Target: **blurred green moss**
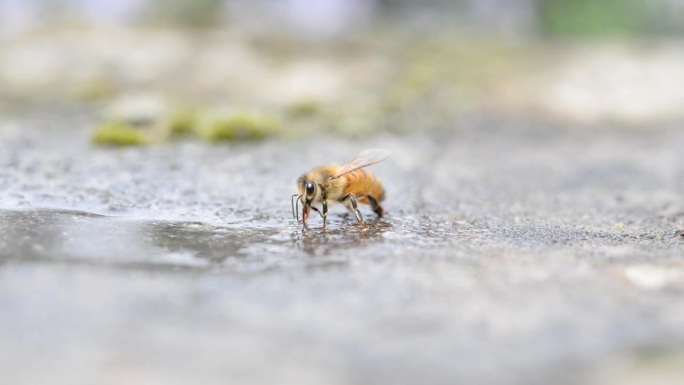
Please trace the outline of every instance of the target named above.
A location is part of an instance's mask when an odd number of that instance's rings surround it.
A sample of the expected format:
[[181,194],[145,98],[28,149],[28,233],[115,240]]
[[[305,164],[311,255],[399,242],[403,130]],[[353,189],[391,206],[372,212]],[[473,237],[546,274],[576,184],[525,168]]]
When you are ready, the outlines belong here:
[[542,0],[538,6],[540,22],[544,29],[553,35],[565,37],[591,37],[624,36],[636,35],[645,32],[649,19],[654,16],[650,13],[646,2],[635,0]]
[[175,23],[192,27],[207,27],[215,25],[221,21],[223,13],[223,4],[222,0],[195,0],[191,1],[183,0],[152,0],[148,6],[148,16],[150,19],[165,23]]
[[93,133],[92,139],[94,143],[99,145],[120,146],[130,146],[145,145],[149,143],[149,138],[144,132],[130,124],[123,122],[113,122],[104,122],[97,126]]
[[282,126],[278,118],[272,115],[254,112],[245,112],[213,113],[209,112],[202,115],[198,122],[197,131],[201,137],[210,142],[242,140],[257,140],[280,134],[282,131]]
[[293,103],[286,107],[286,112],[291,116],[297,118],[311,117],[320,113],[321,107],[319,103],[313,100],[304,100]]
[[172,135],[187,135],[193,133],[195,130],[201,113],[198,110],[189,108],[179,108],[171,113],[169,119],[169,130]]

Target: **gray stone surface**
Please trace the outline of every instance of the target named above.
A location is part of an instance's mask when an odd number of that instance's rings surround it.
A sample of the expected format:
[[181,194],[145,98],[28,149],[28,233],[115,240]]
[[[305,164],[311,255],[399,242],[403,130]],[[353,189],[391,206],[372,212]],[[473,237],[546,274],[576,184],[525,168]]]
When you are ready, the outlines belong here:
[[[95,117],[78,109],[52,111],[33,111],[4,119],[0,126],[0,380],[2,384],[189,384],[378,384],[545,384],[612,383],[616,379],[639,379],[644,356],[653,362],[675,362],[655,372],[656,379],[681,381],[684,339],[684,241],[676,232],[684,228],[684,132],[676,126],[637,128],[564,126],[493,118],[466,118],[441,131],[398,135],[382,134],[353,140],[318,136],[298,139],[212,145],[191,140],[138,148],[94,148],[87,139]],[[385,147],[394,153],[390,159],[371,168],[387,186],[386,219],[370,219],[370,230],[361,231],[343,207],[334,208],[326,233],[315,216],[306,230],[291,218],[290,199],[297,176],[316,165],[343,162],[367,147]]]

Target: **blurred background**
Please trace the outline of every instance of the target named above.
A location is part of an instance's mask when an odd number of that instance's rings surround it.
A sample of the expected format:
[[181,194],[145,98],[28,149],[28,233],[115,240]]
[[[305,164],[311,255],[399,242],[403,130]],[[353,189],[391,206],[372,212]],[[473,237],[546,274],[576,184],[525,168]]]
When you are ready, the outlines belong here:
[[[397,384],[684,384],[684,248],[683,155],[684,130],[684,0],[0,0],[0,384],[186,384],[190,383]],[[373,167],[388,192],[387,217],[377,220],[366,210],[370,231],[362,231],[343,207],[332,208],[325,233],[317,216],[306,230],[292,218],[290,200],[296,178],[314,165],[347,161],[361,149],[374,147],[391,149],[393,157]],[[594,371],[607,376],[589,383]]]
[[354,137],[378,131],[404,131],[452,128],[459,118],[471,114],[494,114],[525,119],[543,119],[587,125],[607,122],[639,126],[680,119],[684,113],[684,47],[682,43],[684,8],[683,0],[432,0],[418,3],[404,0],[254,0],[26,0],[3,0],[0,4],[0,99],[6,110],[28,106],[78,104],[101,112],[102,119],[92,138],[102,144],[137,144],[163,140],[179,133],[196,135],[211,141],[301,135],[319,131]]

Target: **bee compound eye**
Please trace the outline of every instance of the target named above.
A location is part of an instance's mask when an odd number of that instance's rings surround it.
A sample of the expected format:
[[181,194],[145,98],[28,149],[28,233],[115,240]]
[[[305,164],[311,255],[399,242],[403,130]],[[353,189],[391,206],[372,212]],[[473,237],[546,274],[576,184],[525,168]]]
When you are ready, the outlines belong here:
[[315,186],[313,182],[311,181],[307,181],[305,185],[305,189],[307,197],[312,197],[315,193]]

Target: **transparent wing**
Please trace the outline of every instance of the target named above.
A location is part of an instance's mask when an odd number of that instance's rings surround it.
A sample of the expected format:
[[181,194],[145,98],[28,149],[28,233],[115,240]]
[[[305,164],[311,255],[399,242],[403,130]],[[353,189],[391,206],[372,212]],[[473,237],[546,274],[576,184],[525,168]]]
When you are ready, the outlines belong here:
[[377,149],[367,149],[362,151],[353,159],[349,162],[341,166],[339,172],[331,177],[331,179],[335,179],[349,172],[383,161],[391,155],[390,151],[383,149],[375,148]]

